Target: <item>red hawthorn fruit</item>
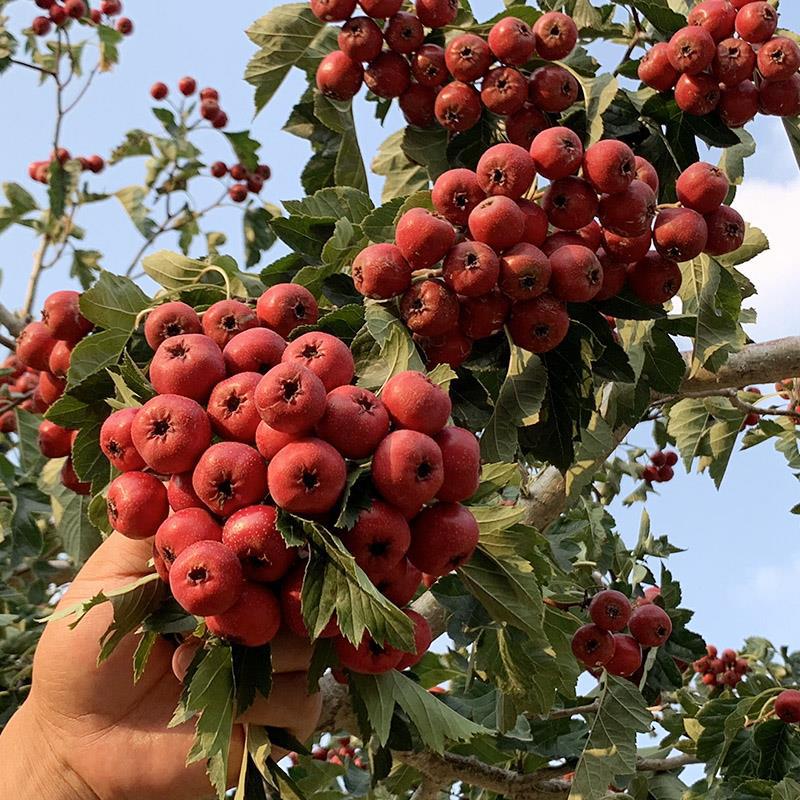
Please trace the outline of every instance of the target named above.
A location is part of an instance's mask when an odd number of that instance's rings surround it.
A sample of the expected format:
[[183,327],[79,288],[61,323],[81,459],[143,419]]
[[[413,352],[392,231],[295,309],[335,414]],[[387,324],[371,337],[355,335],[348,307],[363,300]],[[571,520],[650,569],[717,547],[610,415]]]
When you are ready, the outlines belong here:
[[149,368],[149,374],[152,385],[159,394],[174,394],[181,395],[200,402],[204,402],[215,385],[226,376],[225,363],[219,346],[210,338],[202,334],[185,334],[168,338],[158,346]]
[[624,237],[604,229],[602,233],[602,244],[607,253],[616,260],[626,264],[630,264],[640,261],[649,252],[652,238],[650,229],[639,237]]
[[225,346],[223,350],[223,356],[226,368],[229,375],[247,372],[253,372],[264,374],[279,363],[287,344],[284,339],[272,330],[262,327],[255,327],[243,331],[232,338]]
[[704,215],[714,211],[724,202],[730,187],[729,179],[719,167],[703,162],[698,162],[685,169],[676,182],[676,191],[678,199],[684,206]]
[[50,356],[57,342],[48,326],[42,322],[34,321],[24,327],[17,338],[16,345],[16,356],[21,363],[29,368],[44,371],[48,369]]
[[421,660],[432,644],[433,638],[429,623],[422,615],[411,609],[405,609],[404,612],[411,620],[414,626],[414,652],[403,655],[399,663],[397,664],[396,669],[403,670],[413,667]]
[[104,159],[100,156],[96,154],[89,156],[88,161],[89,169],[91,172],[96,174],[102,172],[105,166]]
[[322,94],[329,98],[342,101],[349,100],[357,94],[364,80],[364,69],[360,63],[352,59],[339,49],[326,55],[318,65],[315,78],[317,87]]
[[383,498],[409,516],[413,516],[426,503],[433,499],[442,486],[444,477],[442,453],[435,441],[431,437],[419,432],[405,429],[393,432],[384,438],[374,453],[372,465],[372,477],[374,485]]
[[392,98],[399,97],[409,86],[411,82],[410,68],[407,60],[401,55],[392,51],[384,51],[377,56],[367,67],[364,71],[364,82],[375,95],[382,98]]
[[605,669],[609,674],[621,677],[631,677],[642,665],[642,652],[640,644],[632,636],[621,634],[614,634],[614,655],[605,665]]
[[211,305],[204,313],[202,317],[203,332],[221,349],[236,335],[245,330],[257,327],[258,321],[254,309],[242,302],[235,300],[222,300]]
[[627,189],[617,194],[603,195],[600,201],[598,215],[604,229],[608,230],[618,235],[633,237],[641,236],[649,231],[657,212],[657,196],[649,185],[639,180],[634,180]]
[[87,496],[91,493],[91,482],[82,482],[75,471],[71,457],[68,457],[64,463],[60,475],[62,483],[66,488],[79,495]]
[[[735,86],[722,89],[718,109],[722,121],[731,128],[739,128],[756,117],[760,108],[760,92],[752,80],[746,80]],[[800,103],[797,108],[800,112]]]
[[31,24],[31,28],[34,34],[38,36],[46,36],[51,31],[52,27],[51,21],[48,17],[38,16],[33,19]]
[[345,486],[347,470],[344,460],[337,450],[321,439],[307,438],[291,443],[282,448],[268,465],[268,483],[271,496],[278,506],[294,514],[318,516],[329,512],[338,501]]
[[635,156],[636,170],[636,179],[641,181],[648,185],[657,197],[659,193],[660,183],[658,174],[653,165],[647,160],[640,156]]
[[211,121],[217,117],[221,110],[216,100],[205,100],[200,103],[199,111],[202,118]]
[[339,32],[337,41],[340,50],[353,60],[359,62],[369,62],[376,58],[381,51],[383,43],[383,34],[378,25],[370,17],[352,17],[345,22]]
[[628,598],[620,592],[615,590],[603,590],[594,596],[589,606],[589,614],[594,624],[607,631],[616,632],[622,631],[626,627],[631,614],[631,604]]
[[586,150],[583,161],[583,176],[595,190],[599,194],[616,194],[624,191],[630,186],[636,175],[635,155],[628,145],[618,140],[606,139],[593,144]]
[[570,244],[555,251],[550,258],[551,271],[550,290],[555,297],[566,302],[589,302],[599,291],[603,282],[602,267],[594,252],[585,247]]
[[650,252],[641,260],[629,268],[627,279],[628,284],[636,296],[647,305],[661,306],[677,294],[682,282],[682,275],[680,269],[676,263],[656,252]]
[[254,194],[260,193],[263,188],[263,180],[260,176],[256,175],[252,175],[248,177],[246,184],[248,191]]
[[405,557],[390,575],[376,583],[376,588],[388,599],[398,607],[402,607],[408,604],[414,597],[422,582],[422,573]]
[[171,301],[158,306],[149,312],[145,321],[144,332],[147,343],[155,351],[165,339],[183,334],[201,334],[203,329],[199,316],[191,306],[179,301]]
[[[315,428],[318,436],[333,446],[345,457],[356,460],[364,459],[370,456],[389,430],[389,415],[382,401],[371,392],[359,387],[347,385],[338,387],[327,394],[325,412]],[[259,449],[268,460],[275,455],[266,456],[259,445]]]
[[178,90],[185,96],[190,96],[196,92],[196,80],[188,75],[180,79],[178,83]]
[[364,11],[369,17],[382,19],[394,16],[399,10],[402,4],[402,0],[360,0],[359,4]]
[[743,245],[745,234],[745,222],[739,213],[729,206],[721,205],[718,209],[704,217],[707,225],[708,237],[705,248],[705,252],[713,256],[721,256],[739,249]]
[[499,287],[508,297],[515,301],[531,299],[544,293],[547,289],[550,282],[552,273],[550,260],[538,247],[525,243],[520,243],[504,252],[500,259],[499,266],[500,270]]
[[468,499],[476,492],[480,482],[481,467],[480,458],[480,447],[476,436],[468,430],[453,426],[447,426],[433,437],[442,452],[444,475],[444,482],[436,496],[439,501],[457,503]]
[[644,83],[659,92],[666,92],[673,88],[680,74],[672,65],[670,58],[669,44],[665,42],[659,42],[649,49],[641,59],[638,68],[638,77]]
[[210,170],[213,177],[220,178],[224,177],[228,171],[227,165],[221,161],[217,161],[212,164]]
[[199,96],[201,100],[210,100],[219,101],[219,92],[215,89],[211,87],[205,87],[199,91]]
[[532,158],[525,149],[515,144],[504,143],[490,147],[479,159],[476,169],[478,182],[484,192],[491,196],[502,195],[515,200],[521,197],[530,187],[535,175],[535,168]]
[[257,386],[254,395],[256,407],[260,416],[268,425],[284,433],[296,435],[305,433],[311,430],[321,418],[325,409],[326,390],[322,380],[311,370],[297,363],[282,362],[264,375]]
[[480,98],[484,106],[492,113],[505,116],[517,112],[525,105],[528,94],[528,82],[524,75],[512,67],[496,67],[488,72],[482,83]]
[[549,222],[546,212],[537,203],[525,199],[521,199],[516,202],[518,206],[525,216],[525,226],[522,241],[540,248],[547,237]]
[[600,289],[593,299],[598,302],[607,300],[618,295],[625,285],[627,280],[627,275],[628,265],[612,258],[603,248],[599,248],[596,253],[599,262],[600,262],[603,272],[603,281]]
[[689,12],[687,19],[688,24],[702,27],[710,34],[714,41],[718,42],[733,35],[737,13],[728,0],[703,0]]
[[123,408],[112,413],[102,424],[99,438],[100,448],[113,467],[122,472],[140,470],[145,466],[145,462],[133,443],[132,434],[132,424],[139,412],[139,408]]
[[481,296],[491,291],[497,283],[500,272],[500,262],[493,249],[480,242],[467,240],[453,246],[446,256],[443,263],[443,278],[448,287],[459,295],[469,297]]
[[222,541],[222,529],[215,519],[205,509],[197,507],[187,507],[177,511],[161,523],[155,535],[154,548],[163,561],[165,572],[168,573],[174,561],[185,549],[199,541]]
[[256,372],[242,372],[219,382],[212,391],[207,404],[207,412],[215,433],[222,438],[247,443],[254,442],[256,428],[261,421],[254,400],[254,391],[263,376]]
[[786,80],[792,77],[800,67],[800,48],[793,40],[786,37],[775,37],[768,41],[759,49],[757,57],[758,70],[766,81]]
[[447,364],[454,369],[463,364],[471,354],[472,346],[472,341],[457,329],[438,337],[420,337],[417,333],[413,336],[415,343],[423,350],[426,365],[431,368],[439,364]]
[[411,57],[410,62],[412,76],[419,84],[431,87],[440,86],[449,76],[445,63],[444,49],[438,45],[429,43],[422,45]]
[[70,455],[71,447],[71,437],[72,431],[47,420],[42,420],[38,428],[38,447],[43,456],[47,458],[60,458]]
[[219,614],[206,616],[205,622],[209,632],[232,643],[247,647],[260,647],[270,642],[278,632],[281,624],[280,606],[273,591],[266,587],[245,581],[239,598],[230,609]]
[[448,42],[445,48],[445,61],[447,68],[455,80],[466,83],[470,83],[483,77],[488,71],[494,59],[488,43],[482,38],[474,34],[466,33],[455,37]]
[[423,208],[414,208],[404,213],[396,225],[395,242],[401,253],[413,269],[426,269],[431,267],[442,259],[455,242],[455,231],[451,223]]
[[428,337],[443,335],[457,324],[459,315],[459,302],[457,297],[445,284],[435,280],[426,280],[415,284],[403,295],[400,306],[402,318],[413,333]]
[[193,473],[192,484],[197,497],[214,513],[220,516],[228,516],[239,509],[260,502],[267,492],[267,475],[264,462],[260,455],[253,447],[237,442],[220,442],[209,447],[199,459]]
[[719,103],[721,92],[717,80],[708,74],[698,74],[696,75],[681,75],[675,89],[675,100],[679,108],[686,113],[697,116],[705,116],[715,110]]
[[163,582],[167,584],[169,583],[169,579],[168,570],[161,555],[153,546],[153,562],[156,573]]
[[658,212],[653,229],[653,242],[655,247],[661,255],[678,262],[688,261],[698,256],[706,248],[708,237],[708,227],[703,217],[695,211],[689,208],[665,208]]
[[464,335],[470,339],[477,340],[486,338],[502,330],[511,308],[510,300],[497,289],[478,298],[465,298],[461,303],[459,326]]
[[334,22],[343,21],[349,18],[355,10],[356,4],[356,0],[311,0],[311,11],[317,18],[325,22]]
[[493,26],[488,35],[488,45],[497,60],[506,64],[517,66],[523,65],[533,57],[535,46],[533,33],[529,25],[521,19],[511,16],[502,19]]
[[138,471],[124,472],[112,481],[109,487],[106,500],[109,522],[115,530],[132,539],[143,539],[154,535],[161,524],[167,517],[169,512],[166,489],[161,481],[153,475]]
[[612,634],[593,624],[580,626],[573,636],[571,646],[574,657],[588,667],[593,668],[601,667],[610,661],[614,655],[615,642]]
[[282,362],[304,366],[320,378],[327,392],[351,382],[354,376],[355,367],[353,357],[347,345],[335,336],[322,332],[310,332],[300,336],[287,345],[282,357]]
[[79,303],[80,295],[77,291],[62,290],[53,293],[45,299],[42,310],[42,320],[47,326],[54,338],[74,343],[86,336],[93,329],[93,324],[80,313]]
[[410,370],[393,375],[386,383],[381,393],[381,399],[395,427],[417,431],[432,436],[441,430],[446,424],[452,410],[452,405],[448,393],[434,383],[423,373]]
[[757,62],[756,54],[752,46],[743,40],[734,38],[729,38],[720,42],[717,46],[712,68],[714,76],[727,87],[733,87],[738,85],[743,81],[752,78]]
[[759,107],[762,113],[784,117],[800,115],[800,75],[793,75],[789,80],[769,82],[761,84],[759,91]]
[[220,542],[205,540],[190,545],[175,559],[169,571],[169,580],[172,593],[176,600],[188,613],[204,616],[210,616],[223,613],[231,608],[241,596],[244,584],[241,567],[234,553]]
[[228,118],[226,113],[220,110],[216,117],[213,119],[212,124],[213,128],[218,129],[224,128],[228,123]]
[[454,81],[444,86],[437,96],[435,106],[435,116],[441,126],[454,133],[462,132],[474,127],[481,117],[482,107],[480,96],[475,88],[468,83]]
[[375,642],[366,632],[361,642],[357,648],[342,636],[337,637],[334,642],[335,651],[342,667],[356,673],[363,674],[379,674],[387,672],[397,667],[404,655],[401,651],[389,645],[381,645]]
[[701,27],[691,25],[678,30],[669,41],[669,59],[674,69],[685,75],[696,75],[710,66],[716,52],[716,44],[710,33]]
[[278,284],[266,290],[258,299],[256,310],[259,321],[285,338],[295,328],[302,325],[314,325],[317,321],[319,316],[318,305],[313,295],[304,287],[298,284]]
[[[467,224],[470,213],[485,197],[485,192],[481,189],[477,176],[472,170],[461,168],[447,170],[439,176],[434,183],[431,199],[437,213],[453,224],[463,226]],[[379,247],[382,245],[374,245],[371,247]]]
[[146,402],[138,411],[131,424],[131,437],[134,446],[147,466],[160,474],[172,474],[186,472],[192,469],[211,441],[211,424],[205,411],[197,402],[182,396],[166,394],[157,396]]
[[415,0],[415,11],[417,16],[425,27],[432,28],[440,28],[449,25],[455,20],[459,7],[458,0]]
[[276,525],[277,515],[274,507],[265,505],[254,505],[243,508],[232,514],[224,524],[221,541],[234,552],[240,561],[245,579],[265,583],[272,583],[281,579],[293,564],[296,557],[296,551],[287,547],[283,538]]
[[[352,264],[351,273],[356,290],[364,296],[375,299],[389,299],[405,292],[411,285],[412,269],[397,246],[393,244],[380,243],[368,246],[357,255]],[[434,186],[434,196],[436,191]]]
[[377,582],[391,574],[405,556],[411,541],[411,532],[407,521],[399,511],[384,502],[377,500],[371,502],[370,507],[360,513],[354,526],[349,530],[340,532],[340,539],[373,583]]
[[411,544],[408,551],[408,557],[412,564],[426,574],[441,577],[469,561],[477,545],[479,537],[479,530],[477,522],[468,508],[458,503],[440,502],[432,506],[426,508],[413,520]]
[[592,220],[589,224],[575,231],[574,235],[578,236],[584,246],[594,251],[600,247],[602,242],[602,228],[596,220]]
[[583,162],[584,150],[580,139],[571,129],[564,127],[554,127],[543,131],[536,136],[530,147],[530,154],[534,164],[536,172],[549,180],[557,180],[575,174]]
[[538,56],[547,60],[560,60],[568,56],[577,43],[578,31],[574,21],[568,16],[560,12],[549,12],[542,15],[536,22],[533,27],[535,51]]
[[422,128],[430,128],[435,122],[435,103],[438,89],[413,82],[399,98],[399,105],[407,122],[411,125]]
[[246,179],[247,175],[247,171],[243,164],[238,163],[230,166],[230,174],[233,179],[238,181],[242,181]]
[[[306,626],[302,612],[301,594],[305,568],[305,564],[299,564],[290,570],[280,583],[280,603],[282,620],[288,629],[295,635],[308,640],[311,635]],[[340,635],[335,615],[328,622],[316,638],[330,638]]]
[[48,408],[63,395],[66,385],[66,381],[53,375],[48,372],[41,372],[39,376],[39,382],[36,390],[35,397],[41,401],[46,408]]
[[759,1],[748,4],[737,12],[735,23],[736,33],[744,40],[753,44],[764,43],[773,37],[777,29],[778,19],[778,12],[769,3]]
[[65,9],[57,3],[53,2],[49,8],[49,19],[56,25],[60,27],[66,23],[67,19],[67,15]]
[[261,421],[256,429],[255,439],[256,447],[264,459],[268,462],[286,445],[302,437],[301,436],[280,432]]
[[389,20],[383,32],[383,37],[390,50],[405,55],[411,54],[423,44],[425,37],[424,27],[415,15],[404,11],[397,11]]
[[506,134],[509,141],[528,150],[536,136],[549,126],[549,119],[538,109],[526,102],[522,108],[507,117],[505,121]]
[[560,248],[569,245],[586,246],[584,240],[575,232],[557,231],[547,237],[541,247],[542,251],[549,257]]
[[775,704],[775,712],[779,719],[786,723],[792,724],[800,722],[800,691],[794,690],[784,690],[776,697]]
[[545,192],[542,202],[542,206],[546,213],[552,225],[562,230],[573,231],[588,225],[595,216],[599,207],[597,195],[588,182],[576,177],[567,177],[552,182]]
[[543,294],[536,298],[513,304],[508,322],[508,330],[513,342],[524,349],[536,353],[547,352],[558,346],[565,338],[569,328],[570,320],[565,305],[550,294]]
[[529,82],[528,93],[530,102],[536,107],[543,111],[551,113],[560,113],[570,107],[577,99],[579,92],[579,85],[577,79],[567,70],[557,65],[548,65],[538,68],[531,74]]
[[659,606],[652,604],[648,604],[637,607],[630,616],[628,627],[632,636],[642,645],[646,647],[658,647],[664,644],[672,633],[672,622],[666,612]]

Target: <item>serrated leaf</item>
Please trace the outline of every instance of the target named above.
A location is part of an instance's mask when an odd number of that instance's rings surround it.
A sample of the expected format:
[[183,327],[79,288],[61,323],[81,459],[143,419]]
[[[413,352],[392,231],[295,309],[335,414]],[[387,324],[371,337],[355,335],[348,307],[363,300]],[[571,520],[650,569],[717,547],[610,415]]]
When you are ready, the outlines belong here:
[[397,197],[406,197],[420,190],[427,189],[429,185],[429,177],[426,169],[411,161],[403,150],[402,145],[405,130],[401,130],[392,135],[381,144],[372,162],[371,167],[373,172],[386,178],[381,195],[382,203],[388,203]]
[[78,386],[87,378],[109,367],[117,364],[130,336],[130,331],[116,328],[93,333],[81,340],[72,351],[67,380],[68,389]]
[[157,224],[149,217],[150,211],[145,204],[148,193],[147,187],[132,185],[119,190],[115,194],[130,218],[133,224],[143,237],[149,239],[157,228]]
[[318,218],[328,218],[333,222],[343,218],[355,223],[359,223],[373,211],[374,207],[368,195],[364,192],[349,186],[338,186],[321,189],[312,195],[301,200],[283,201],[283,205],[289,215],[297,215]]
[[150,300],[138,286],[128,278],[103,271],[102,270],[95,285],[81,295],[80,302],[81,313],[94,324],[102,328],[128,332],[132,331],[138,314],[150,305]]
[[769,242],[765,234],[757,227],[747,224],[744,241],[741,247],[732,253],[718,257],[717,261],[724,266],[729,267],[737,266],[752,259],[769,248]]
[[255,172],[258,166],[258,152],[261,146],[259,142],[253,139],[250,135],[250,131],[233,132],[223,131],[224,135],[228,140],[238,161],[250,172]]

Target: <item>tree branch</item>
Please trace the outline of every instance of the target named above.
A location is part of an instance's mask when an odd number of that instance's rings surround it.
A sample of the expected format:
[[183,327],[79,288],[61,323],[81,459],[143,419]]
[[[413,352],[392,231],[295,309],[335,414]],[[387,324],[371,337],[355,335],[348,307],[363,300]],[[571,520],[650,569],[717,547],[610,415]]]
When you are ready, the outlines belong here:
[[24,318],[11,311],[0,302],[0,325],[4,326],[14,337],[17,337],[26,324]]

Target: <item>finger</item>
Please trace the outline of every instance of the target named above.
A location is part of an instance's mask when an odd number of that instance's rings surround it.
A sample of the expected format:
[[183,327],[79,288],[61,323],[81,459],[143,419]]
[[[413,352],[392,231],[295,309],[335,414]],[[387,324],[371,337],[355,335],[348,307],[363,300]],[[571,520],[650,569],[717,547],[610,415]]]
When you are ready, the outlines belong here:
[[178,680],[182,683],[198,649],[204,644],[200,638],[192,637],[176,648],[172,658],[172,670]]
[[322,697],[320,691],[310,696],[307,691],[307,674],[303,672],[274,675],[272,689],[269,699],[258,695],[250,708],[237,721],[267,726],[284,728],[301,741],[305,741],[315,730],[321,711]]
[[273,674],[299,672],[306,672],[310,665],[313,653],[313,646],[308,638],[300,637],[285,629],[281,629],[271,643],[272,661]]

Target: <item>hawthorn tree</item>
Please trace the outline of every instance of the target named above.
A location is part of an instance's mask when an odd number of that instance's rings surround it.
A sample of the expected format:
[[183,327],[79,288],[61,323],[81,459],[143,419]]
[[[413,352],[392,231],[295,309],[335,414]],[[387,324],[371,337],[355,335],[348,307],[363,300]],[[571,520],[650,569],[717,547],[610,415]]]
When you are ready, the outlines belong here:
[[[748,0],[539,1],[537,8],[511,2],[496,17],[478,22],[466,1],[419,0],[414,7],[387,0],[318,0],[275,7],[246,31],[256,50],[245,73],[260,113],[293,68],[309,82],[283,128],[311,145],[301,179],[307,197],[273,206],[257,198],[270,174],[249,131],[230,132],[218,92],[187,78],[150,88],[158,131],[135,129],[110,152],[109,162],[145,158],[142,183],[115,191],[143,242],[122,271],[105,270],[100,252],[81,248],[80,209],[113,196],[94,192],[84,174],[105,168],[101,155],[75,157],[62,147],[61,124],[101,73],[111,71],[133,26],[116,0],[45,4],[26,31],[0,30],[0,69],[35,69],[56,97],[52,154],[30,165],[30,178],[48,186],[44,202],[18,184],[5,183],[0,229],[23,224],[38,236],[26,295],[0,304],[6,360],[0,376],[0,601],[0,722],[5,724],[27,697],[42,618],[82,620],[97,604],[112,603],[114,621],[98,646],[101,661],[126,637],[138,638],[130,680],[139,680],[157,641],[199,641],[174,720],[197,719],[190,761],[205,760],[215,793],[239,798],[319,796],[573,798],[800,798],[799,655],[754,636],[736,653],[705,645],[666,561],[677,549],[651,533],[646,511],[635,547],[627,547],[608,508],[615,502],[645,503],[655,483],[670,481],[678,461],[720,484],[735,450],[772,442],[794,472],[800,470],[800,337],[754,344],[742,329],[755,288],[737,268],[767,249],[767,239],[732,208],[755,142],[743,126],[759,113],[781,116],[796,156],[800,150],[800,51],[795,34],[779,29],[777,4]],[[315,642],[308,691],[322,693],[322,712],[313,743],[250,724],[238,788],[227,787],[225,770],[235,717],[270,690],[270,641],[281,625]],[[135,584],[108,586],[87,602],[57,604],[77,571],[107,537],[153,537],[153,558]],[[396,98],[408,124],[382,143],[370,168],[385,179],[380,199],[370,197],[351,102],[364,83],[379,125]],[[206,227],[218,206],[240,206],[246,252],[228,256],[225,234]],[[191,136],[201,126],[217,127],[233,149],[235,163],[207,163]],[[66,260],[81,291],[38,297],[42,272]],[[188,189],[209,176],[221,182],[217,201],[198,208]],[[633,429],[652,433],[654,452],[623,445]],[[589,48],[600,42],[621,56],[615,65],[601,64]],[[181,252],[153,251],[167,233],[178,233]],[[84,40],[97,43],[98,60],[86,74]],[[151,298],[136,283],[145,274],[162,288]],[[290,252],[271,262],[265,253],[279,240]],[[272,746],[293,752],[285,765],[268,757]],[[178,447],[162,445],[169,425],[179,432]],[[704,145],[720,150],[718,165],[699,154]],[[188,256],[202,235],[204,256]],[[302,492],[289,480],[301,468]]]

